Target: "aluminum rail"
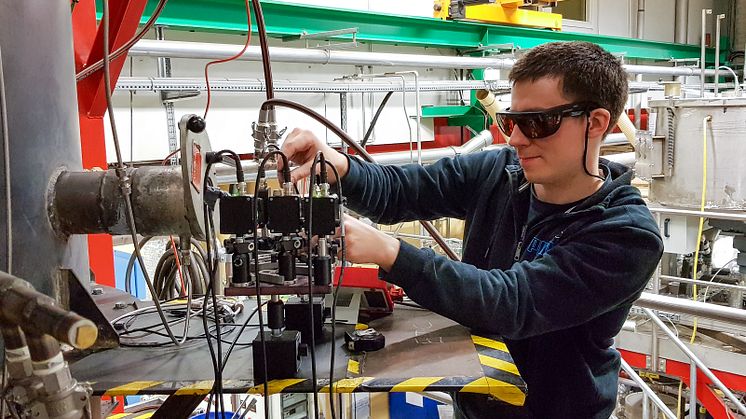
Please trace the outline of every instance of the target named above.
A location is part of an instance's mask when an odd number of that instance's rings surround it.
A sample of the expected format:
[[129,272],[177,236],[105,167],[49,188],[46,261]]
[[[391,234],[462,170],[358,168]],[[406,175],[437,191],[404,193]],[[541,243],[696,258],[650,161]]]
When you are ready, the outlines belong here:
[[722,306],[714,304],[693,301],[688,299],[679,298],[649,293],[642,293],[641,297],[633,304],[644,309],[651,309],[674,313],[686,314],[704,318],[712,319],[740,325],[746,325],[746,310]]
[[695,284],[714,288],[735,290],[736,291],[746,291],[746,286],[742,286],[724,283],[710,281],[700,280],[696,280],[689,278],[678,277],[676,276],[660,275],[660,280],[668,282],[677,282],[691,284]]
[[[334,81],[273,80],[274,90],[279,91],[298,93],[338,93],[403,92],[415,92],[415,86],[411,84],[404,85],[400,82],[380,80],[373,81],[351,80],[346,79]],[[120,77],[115,88],[121,90],[141,91],[182,90],[206,90],[204,78],[162,78],[140,77]],[[510,90],[510,84],[506,81],[495,81],[473,80],[466,81],[448,80],[440,81],[420,81],[420,91],[456,91],[486,89],[493,90]],[[265,92],[264,81],[260,79],[210,77],[211,91],[246,92]]]
[[[451,69],[477,69],[481,68],[510,69],[514,64],[515,60],[511,58],[442,56],[418,54],[383,53],[275,47],[270,47],[270,54],[274,62],[321,64],[396,66],[405,67],[421,67]],[[174,41],[141,40],[130,49],[129,56],[136,56],[203,59],[223,59],[234,55],[240,51],[241,45]],[[700,74],[699,69],[684,67],[668,67],[645,65],[624,65],[625,70],[631,74],[667,75],[672,76],[690,76]],[[260,61],[262,56],[258,46],[250,46],[238,60]],[[715,70],[706,70],[705,75],[714,75]]]
[[[351,93],[400,92],[416,92],[416,87],[410,84],[403,85],[390,81],[357,81],[346,79],[345,80],[327,81],[274,80],[274,90],[285,92],[300,93]],[[148,92],[190,90],[205,91],[206,86],[203,78],[119,77],[115,89]],[[420,82],[420,90],[424,92],[458,91],[471,90],[510,91],[510,82],[499,80],[470,80],[466,81],[452,80],[431,80]],[[212,91],[235,92],[265,92],[264,81],[260,79],[210,77],[210,86]],[[663,91],[664,87],[656,82],[639,82],[631,81],[629,85],[630,90],[651,91]],[[724,89],[735,88],[735,83],[719,83],[720,88]],[[684,85],[684,89],[694,89],[695,85]],[[714,88],[714,83],[708,83],[706,88]]]
[[746,407],[715,375],[704,363],[704,362],[695,355],[665,324],[650,308],[642,308],[645,313],[669,338],[692,362],[692,370],[690,387],[690,391],[695,394],[692,398],[696,400],[696,389],[695,385],[696,373],[696,368],[699,368],[704,375],[711,380],[713,384],[719,388],[730,401],[734,404],[736,408],[741,414],[746,415]]
[[667,418],[672,419],[677,419],[677,417],[649,386],[644,381],[626,361],[622,357],[621,362],[622,368],[636,385],[642,390],[644,397],[650,399]]
[[653,213],[657,213],[675,215],[702,217],[724,220],[739,221],[746,221],[746,214],[742,211],[732,213],[708,211],[688,210],[689,209],[670,208],[658,206],[649,206],[649,210]]

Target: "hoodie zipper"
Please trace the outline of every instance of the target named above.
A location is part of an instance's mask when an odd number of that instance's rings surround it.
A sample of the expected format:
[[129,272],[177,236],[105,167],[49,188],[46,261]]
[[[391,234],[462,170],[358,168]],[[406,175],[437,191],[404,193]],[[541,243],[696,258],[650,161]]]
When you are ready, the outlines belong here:
[[516,250],[514,256],[514,261],[519,261],[523,244],[523,242],[525,238],[528,226],[527,222],[523,226],[519,241],[517,245]]

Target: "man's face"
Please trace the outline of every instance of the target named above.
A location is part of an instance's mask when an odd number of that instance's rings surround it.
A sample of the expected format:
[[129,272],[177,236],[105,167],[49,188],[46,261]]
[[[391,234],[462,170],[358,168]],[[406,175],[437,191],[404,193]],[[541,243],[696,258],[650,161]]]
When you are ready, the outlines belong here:
[[[519,127],[515,127],[509,140],[509,144],[514,147],[517,152],[527,180],[535,184],[543,184],[572,183],[572,180],[580,176],[585,176],[582,165],[585,132],[587,121],[586,117],[571,117],[565,116],[558,131],[547,137],[536,139],[529,139],[521,131]],[[511,111],[540,111],[571,103],[573,102],[563,96],[561,90],[561,84],[559,78],[541,78],[535,81],[521,81],[515,83],[512,90]]]

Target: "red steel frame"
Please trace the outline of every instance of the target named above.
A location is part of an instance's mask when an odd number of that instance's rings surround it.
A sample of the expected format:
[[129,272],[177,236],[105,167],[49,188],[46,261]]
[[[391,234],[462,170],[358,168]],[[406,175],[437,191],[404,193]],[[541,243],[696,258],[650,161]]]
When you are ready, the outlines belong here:
[[[699,403],[707,409],[708,413],[716,419],[728,419],[735,418],[730,411],[724,404],[722,398],[711,388],[712,382],[702,372],[698,370],[697,375],[697,398]],[[661,371],[662,374],[679,377],[688,387],[690,379],[690,364],[674,360],[666,359],[665,367],[665,371]],[[729,389],[743,392],[746,391],[746,377],[723,371],[712,370],[716,377]],[[646,369],[646,354],[639,353],[625,350],[619,350],[625,360],[631,367],[642,369]]]
[[[103,168],[107,167],[103,119],[106,109],[103,74],[99,71],[78,83],[77,88],[79,119],[83,168],[88,169],[96,167]],[[96,7],[95,0],[80,0],[73,9],[72,18],[75,62],[76,72],[101,59],[103,55],[103,30],[96,20]],[[113,51],[134,36],[148,0],[110,0],[110,39]],[[113,247],[111,235],[102,234],[88,235],[88,245],[90,265],[98,283],[115,287]],[[115,85],[126,59],[126,54],[111,63],[111,82]]]

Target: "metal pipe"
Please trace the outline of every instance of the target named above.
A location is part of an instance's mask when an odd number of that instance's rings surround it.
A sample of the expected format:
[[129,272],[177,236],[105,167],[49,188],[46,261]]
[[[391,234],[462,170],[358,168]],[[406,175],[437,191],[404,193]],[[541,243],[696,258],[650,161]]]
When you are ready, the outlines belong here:
[[49,335],[78,349],[84,349],[90,347],[97,339],[98,329],[94,323],[72,312],[66,311],[57,306],[52,298],[40,293],[32,288],[31,284],[19,278],[14,277],[4,272],[0,272],[0,323],[6,326],[18,326],[26,333],[42,334]]
[[[671,341],[673,343],[699,368],[706,377],[712,381],[714,385],[718,387],[735,406],[740,413],[746,415],[746,407],[740,401],[715,375],[681,340],[677,338],[673,332],[665,325],[651,309],[647,308],[643,308],[643,310],[648,317],[660,328],[664,331]],[[736,310],[740,311],[744,310]]]
[[[55,182],[51,202],[51,212],[50,217],[56,230],[64,234],[88,234],[92,233],[127,234],[129,229],[125,216],[125,203],[119,188],[119,181],[115,169],[105,171],[91,172],[63,172]],[[203,235],[198,230],[196,220],[188,211],[184,196],[185,189],[181,166],[145,166],[127,169],[127,174],[131,181],[135,221],[138,232],[148,236],[163,235],[192,235],[198,239]]]
[[[725,18],[725,14],[718,14],[716,17],[715,52],[715,76],[714,74],[715,82],[715,89],[714,87],[715,96],[717,96],[719,92],[719,88],[718,84],[719,80],[720,60],[720,41],[721,25],[721,21]],[[736,85],[738,82],[737,77],[736,79]]]
[[635,152],[628,152],[626,153],[620,153],[608,155],[601,156],[601,158],[630,167],[634,166],[636,159]]
[[700,66],[700,97],[704,97],[705,83],[706,52],[706,15],[712,14],[712,9],[702,9],[701,22],[701,38],[700,43],[701,47]]
[[418,156],[417,160],[418,164],[422,165],[422,145],[421,147],[422,128],[421,115],[422,115],[420,103],[420,92],[419,75],[418,71],[402,71],[394,73],[400,75],[410,74],[414,76],[415,86],[415,103],[416,109],[417,131],[416,137],[417,143],[417,150]]
[[[482,149],[492,144],[493,138],[490,131],[485,130],[462,145],[455,147],[449,147],[434,149],[423,150],[422,155],[422,160],[423,164],[431,163],[446,157],[452,157],[462,154],[468,154]],[[372,156],[375,162],[379,164],[402,164],[409,163],[409,151],[397,152],[373,154]],[[221,164],[216,166],[216,179],[219,184],[231,183],[235,183],[235,168]],[[242,160],[242,167],[246,175],[255,174],[258,168],[258,164],[254,161],[248,160]]]
[[646,393],[655,406],[669,419],[676,419],[676,415],[668,407],[637,373],[622,357],[622,368],[630,377],[630,381],[623,378],[619,378],[620,383],[628,385],[634,385],[640,388],[644,394]]
[[[444,158],[485,150],[493,150],[508,146],[504,144],[492,144],[493,139],[488,130],[481,133],[460,146],[422,150],[422,164],[429,164]],[[410,163],[410,155],[408,151],[381,153],[371,155],[376,163],[389,165]],[[235,168],[221,164],[216,166],[216,180],[218,184],[229,184],[236,183]],[[635,164],[635,152],[628,152],[602,156],[601,158],[630,167]],[[251,160],[242,160],[242,167],[247,176],[257,173],[258,163]],[[271,178],[276,176],[275,167],[269,163],[266,167],[266,176]]]
[[[735,88],[734,86],[735,94],[738,97],[742,96],[741,95],[741,87],[739,83],[739,79],[736,73],[731,67],[726,66],[722,65],[724,66],[719,66],[716,68],[727,70],[733,77],[735,81]],[[715,83],[716,87],[716,89],[718,88],[720,84],[719,83]]]
[[696,280],[689,278],[678,277],[674,276],[662,275],[661,274],[660,279],[669,282],[676,282],[706,286],[714,288],[724,289],[728,289],[736,291],[746,291],[746,286],[742,286],[730,284],[708,281],[700,280]]
[[[447,69],[478,69],[482,68],[511,69],[516,60],[507,58],[442,56],[415,54],[383,53],[290,48],[270,47],[273,62],[318,64],[333,64],[363,66],[367,65],[407,67],[421,67]],[[142,39],[129,50],[129,56],[167,57],[174,58],[209,59],[219,59],[231,57],[241,50],[241,45],[172,41],[159,41]],[[667,67],[643,65],[624,65],[625,70],[631,74],[650,74],[680,76],[695,75],[695,71],[685,67]],[[238,60],[253,61],[261,61],[260,47],[250,46]]]
[[666,296],[643,292],[641,296],[634,304],[645,309],[653,309],[673,313],[678,313],[722,321],[739,325],[746,325],[746,310],[742,310],[729,307],[695,301],[687,299]]
[[675,7],[675,43],[686,44],[688,41],[688,22],[689,0],[676,0]]
[[645,5],[645,0],[637,0],[637,23],[636,30],[638,39],[644,39],[644,27]]
[[658,212],[661,213],[675,215],[682,215],[698,217],[704,217],[723,220],[740,221],[746,221],[746,216],[743,212],[737,213],[731,213],[707,211],[700,211],[674,208],[650,206],[649,210],[654,213]]
[[[8,378],[12,381],[22,380],[31,377],[33,373],[31,359],[25,336],[18,326],[1,326],[0,330],[5,348],[5,367],[7,371]],[[5,374],[5,371],[0,371],[0,374]]]
[[695,363],[691,363],[690,368],[690,378],[689,389],[690,393],[689,402],[690,403],[689,410],[689,419],[697,419],[697,408],[696,410],[697,402],[697,367]]

